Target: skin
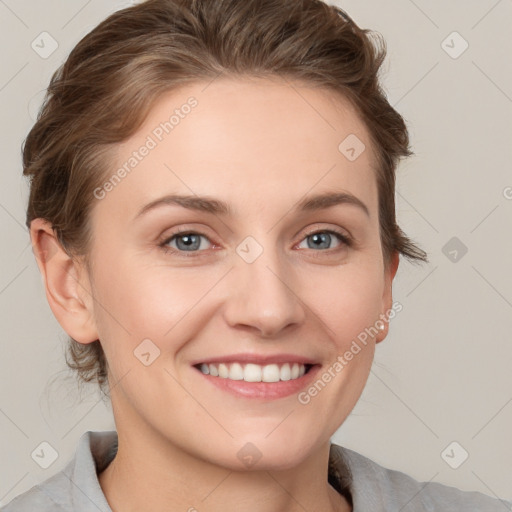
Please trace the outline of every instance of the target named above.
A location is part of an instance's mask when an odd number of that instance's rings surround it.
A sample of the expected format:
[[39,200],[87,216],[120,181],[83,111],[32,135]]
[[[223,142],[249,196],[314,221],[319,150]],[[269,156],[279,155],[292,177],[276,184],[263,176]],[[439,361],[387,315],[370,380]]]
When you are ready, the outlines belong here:
[[[111,165],[114,172],[172,111],[193,95],[199,103],[104,199],[96,200],[91,219],[93,230],[90,273],[79,259],[71,259],[59,245],[48,223],[40,218],[32,221],[31,234],[51,309],[66,332],[84,345],[100,338],[110,369],[111,398],[119,439],[118,455],[98,479],[113,511],[207,511],[346,511],[352,508],[326,481],[330,438],[352,411],[367,381],[377,343],[387,337],[388,324],[306,406],[298,402],[296,394],[271,401],[236,397],[212,385],[191,365],[193,361],[236,353],[266,354],[289,353],[312,358],[323,366],[319,375],[349,348],[354,338],[392,307],[392,282],[398,266],[397,253],[385,267],[379,233],[375,160],[366,128],[350,104],[339,95],[282,80],[222,78],[208,84],[197,83],[161,96],[137,134],[118,146]],[[232,216],[193,211],[174,205],[161,206],[134,220],[142,206],[171,192],[213,197],[230,204]],[[306,196],[339,190],[357,196],[368,208],[369,215],[356,205],[342,204],[314,212],[294,212],[293,207]],[[167,245],[182,254],[166,252],[158,245],[179,228],[202,234],[200,249],[186,253],[182,238]],[[308,246],[309,234],[333,229],[351,236],[356,242],[348,247],[333,235],[327,248]],[[337,148],[349,134],[357,134],[367,149],[352,163]],[[236,247],[249,235],[263,248],[263,253],[250,265],[236,253]],[[134,349],[148,337],[161,353],[148,367],[134,357]],[[236,454],[249,442],[256,446],[262,457],[250,468]]]

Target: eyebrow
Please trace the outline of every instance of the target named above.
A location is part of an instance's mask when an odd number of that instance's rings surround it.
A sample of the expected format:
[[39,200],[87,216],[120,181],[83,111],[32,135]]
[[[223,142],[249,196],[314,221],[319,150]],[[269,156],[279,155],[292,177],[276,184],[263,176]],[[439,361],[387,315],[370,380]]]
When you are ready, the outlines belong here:
[[[169,205],[177,205],[190,210],[205,212],[216,215],[233,216],[232,210],[228,204],[220,200],[206,196],[170,194],[154,200],[147,204],[136,214],[135,219],[159,207]],[[347,192],[329,192],[305,198],[294,207],[292,211],[303,211],[308,212],[320,210],[343,204],[353,205],[359,208],[369,217],[370,215],[368,207],[357,197]]]

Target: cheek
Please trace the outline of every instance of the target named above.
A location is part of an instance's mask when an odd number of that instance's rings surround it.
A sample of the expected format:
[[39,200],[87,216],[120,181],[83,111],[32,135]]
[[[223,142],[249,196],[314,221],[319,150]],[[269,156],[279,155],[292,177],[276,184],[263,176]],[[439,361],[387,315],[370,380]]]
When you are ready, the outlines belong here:
[[376,267],[367,266],[356,269],[347,265],[338,272],[314,281],[318,284],[308,295],[309,304],[315,306],[314,310],[320,320],[330,344],[328,351],[329,357],[324,367],[310,386],[298,395],[299,409],[304,418],[319,417],[326,418],[323,429],[331,436],[345,420],[359,399],[367,381],[374,355],[375,344],[372,338],[377,332],[371,330],[381,311],[383,286],[381,275]]
[[340,268],[339,272],[330,274],[315,280],[316,285],[308,293],[308,302],[327,327],[327,333],[333,339],[339,350],[341,350],[366,329],[374,325],[382,310],[383,280],[379,268],[375,267],[357,268],[347,266]]
[[196,268],[172,268],[153,263],[149,264],[129,258],[119,259],[113,264],[109,265],[105,262],[96,274],[96,289],[97,303],[101,304],[95,312],[100,338],[115,362],[129,354],[145,339],[151,339],[162,352],[166,351],[174,353],[203,326],[208,316],[214,313],[211,296],[208,295],[222,276],[223,271],[211,270],[202,273]]

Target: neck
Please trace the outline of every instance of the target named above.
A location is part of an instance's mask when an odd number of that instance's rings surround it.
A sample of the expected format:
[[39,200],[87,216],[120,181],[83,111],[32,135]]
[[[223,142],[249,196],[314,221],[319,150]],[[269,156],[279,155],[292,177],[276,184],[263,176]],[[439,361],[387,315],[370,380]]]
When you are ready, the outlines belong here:
[[156,512],[203,512],[235,512],[241,509],[253,512],[266,512],[270,510],[277,512],[301,512],[305,511],[344,512],[353,510],[348,503],[327,481],[327,472],[329,452],[329,442],[296,467],[284,470],[260,471],[233,471],[187,453],[167,440],[145,437],[136,429],[124,431],[118,427],[118,450],[115,458],[99,476],[100,484],[113,512],[127,512],[145,510]]

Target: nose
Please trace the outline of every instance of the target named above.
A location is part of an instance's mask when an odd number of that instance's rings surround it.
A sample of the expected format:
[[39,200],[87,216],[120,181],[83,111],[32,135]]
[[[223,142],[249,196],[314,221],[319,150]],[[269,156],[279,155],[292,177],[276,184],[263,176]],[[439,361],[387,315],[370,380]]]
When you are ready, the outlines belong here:
[[305,306],[301,299],[298,279],[293,269],[269,250],[265,250],[255,261],[249,263],[240,258],[236,260],[235,267],[230,273],[228,301],[225,310],[225,318],[228,324],[234,328],[256,331],[259,337],[272,338],[280,335],[285,329],[290,330],[302,324],[305,318]]

